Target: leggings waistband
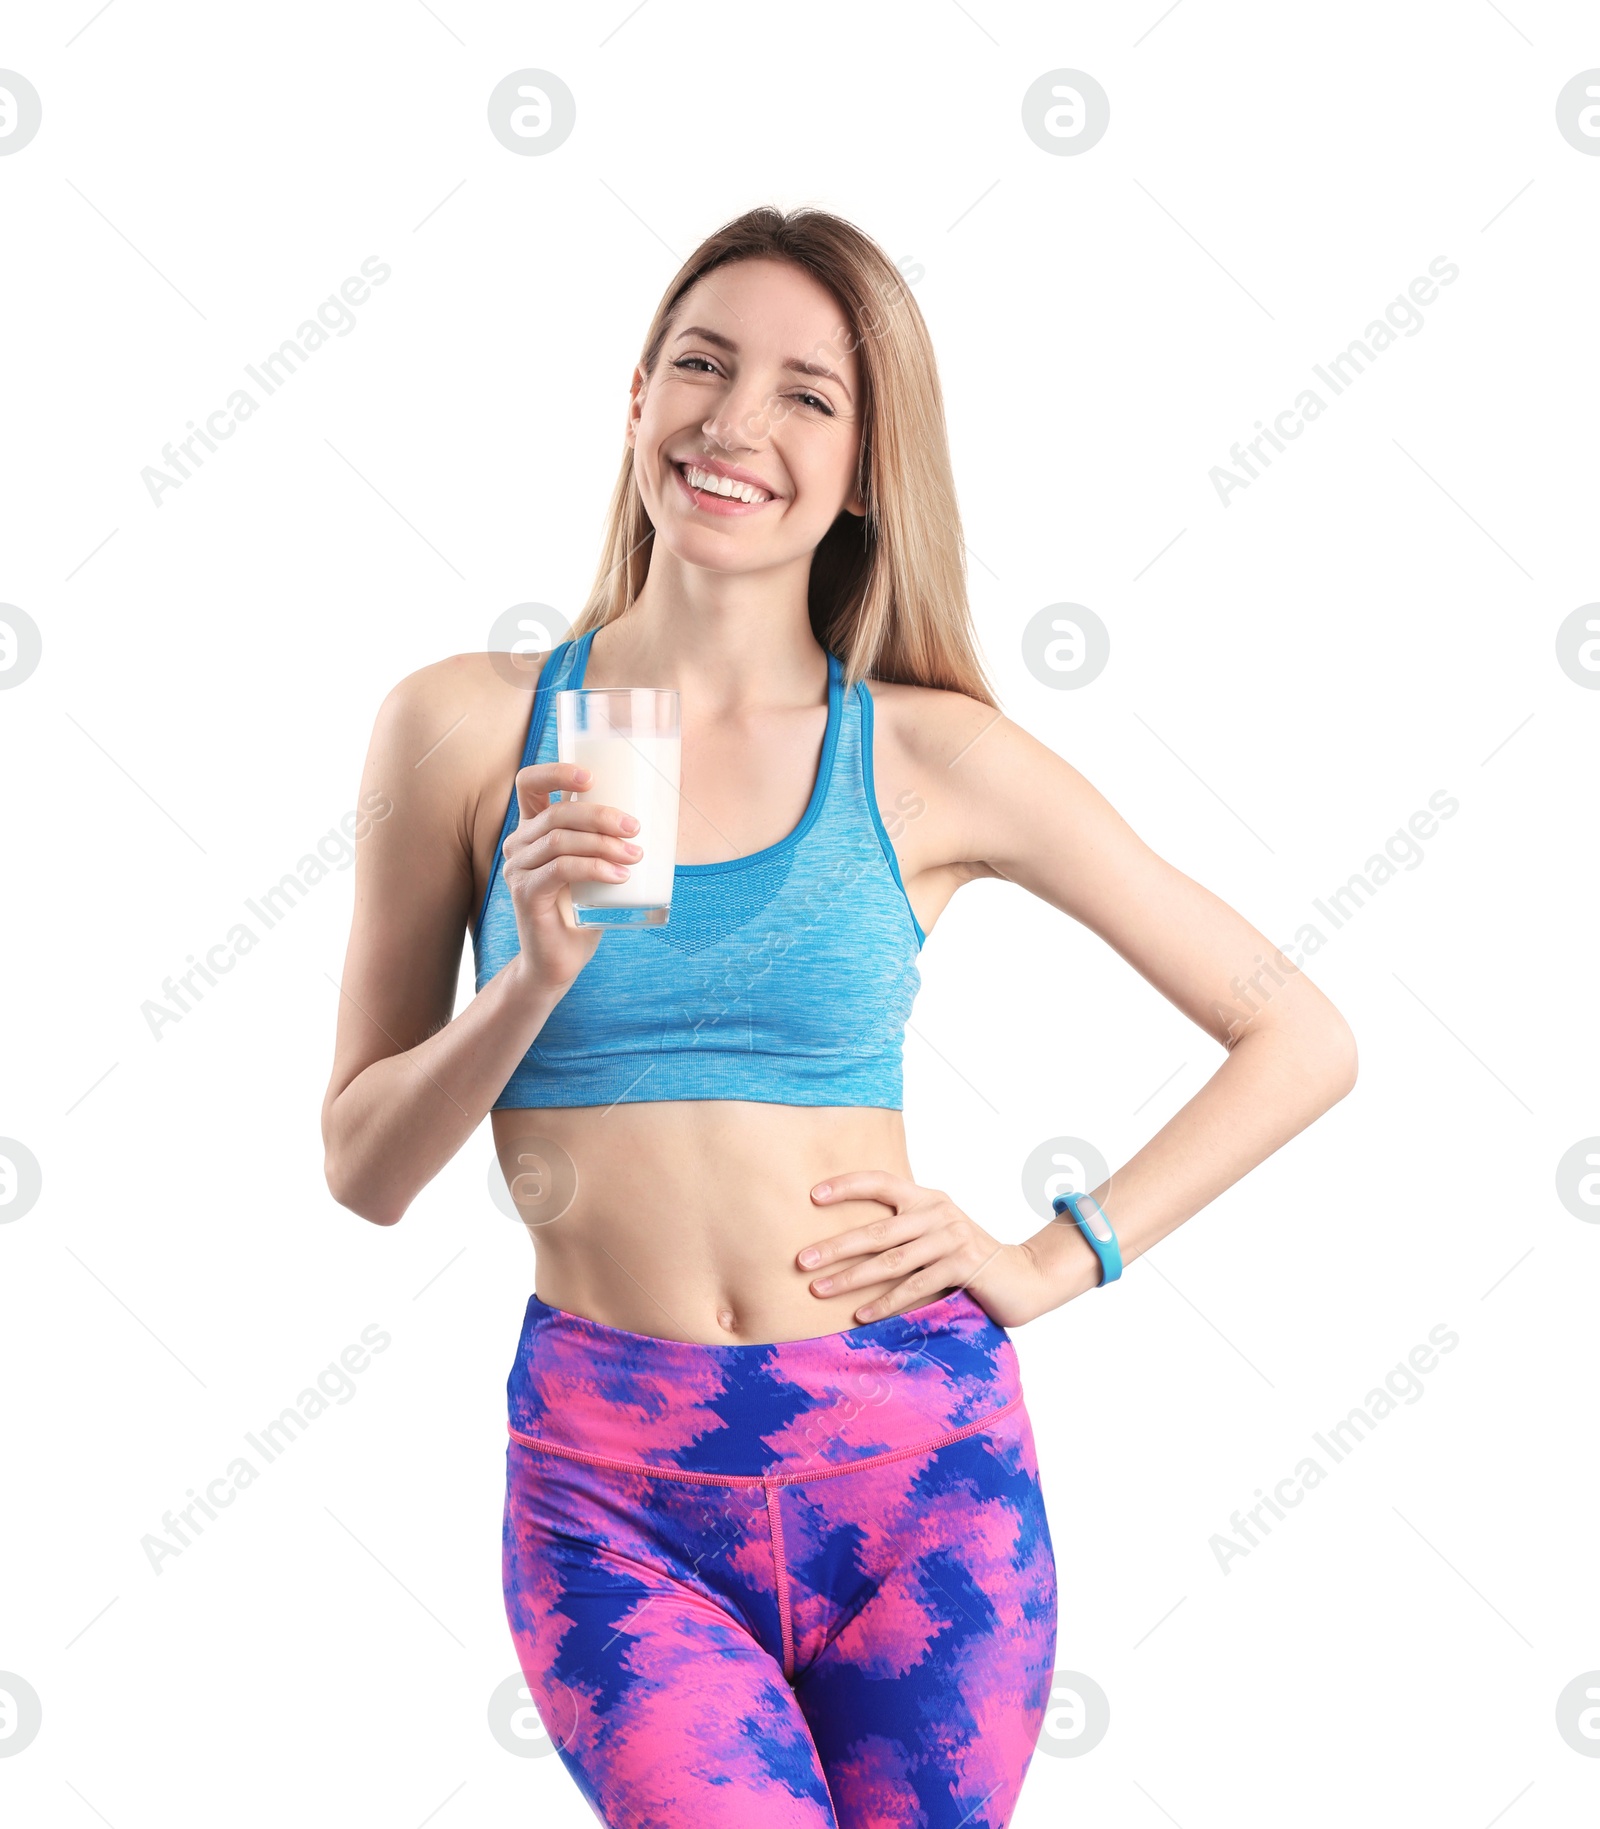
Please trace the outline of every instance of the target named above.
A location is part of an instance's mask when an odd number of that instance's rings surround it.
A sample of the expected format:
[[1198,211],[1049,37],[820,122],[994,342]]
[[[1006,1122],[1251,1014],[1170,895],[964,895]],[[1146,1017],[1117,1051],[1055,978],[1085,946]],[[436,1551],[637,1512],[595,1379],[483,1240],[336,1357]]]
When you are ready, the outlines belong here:
[[508,1429],[514,1438],[575,1458],[712,1479],[804,1479],[844,1470],[867,1459],[916,1450],[977,1429],[1020,1406],[1022,1395],[1016,1353],[1009,1336],[965,1290],[958,1290],[935,1302],[836,1334],[774,1343],[726,1346],[668,1340],[616,1329],[529,1298],[515,1361],[508,1379]]

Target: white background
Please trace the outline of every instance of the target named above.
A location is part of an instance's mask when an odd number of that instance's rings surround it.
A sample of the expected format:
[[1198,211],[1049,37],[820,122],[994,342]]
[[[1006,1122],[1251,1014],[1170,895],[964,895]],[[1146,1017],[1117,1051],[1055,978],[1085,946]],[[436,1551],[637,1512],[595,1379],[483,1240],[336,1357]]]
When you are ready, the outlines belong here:
[[[1600,701],[1556,664],[1561,621],[1599,596],[1594,537],[1599,168],[1556,131],[1556,94],[1600,58],[1593,8],[1549,0],[1320,6],[920,4],[533,7],[476,0],[10,7],[0,57],[43,97],[38,138],[0,166],[4,396],[0,596],[40,625],[41,666],[0,703],[6,879],[0,1129],[39,1158],[43,1196],[0,1234],[0,1442],[6,1481],[0,1659],[42,1698],[40,1736],[0,1769],[0,1815],[17,1824],[590,1822],[558,1758],[515,1758],[488,1731],[488,1698],[516,1669],[499,1586],[505,1381],[534,1267],[526,1234],[491,1202],[488,1124],[388,1231],[328,1197],[319,1135],[352,877],[337,871],[158,1042],[140,1010],[352,809],[375,708],[405,673],[473,647],[512,603],[578,608],[592,578],[633,362],[658,295],[700,237],[756,202],[834,208],[907,262],[941,361],[980,638],[1007,713],[1081,768],[1150,844],[1288,948],[1308,920],[1330,937],[1306,967],[1355,1028],[1362,1073],[1352,1096],[1131,1268],[1121,1282],[1017,1331],[1062,1580],[1058,1663],[1105,1690],[1111,1729],[1086,1755],[1034,1758],[1017,1826],[1400,1822],[1520,1829],[1595,1820],[1600,1768],[1557,1734],[1556,1696],[1600,1659],[1594,1556],[1597,1227],[1557,1198],[1557,1161],[1600,1127],[1595,1066],[1596,733]],[[1081,1136],[1119,1165],[1220,1065],[1221,1053],[1094,936],[1008,884],[961,893],[926,946],[904,1077],[913,1165],[1002,1238],[1036,1230],[1019,1176],[1046,1139]],[[208,464],[155,508],[139,476],[373,254],[393,275]],[[1222,505],[1207,474],[1442,255],[1460,276],[1258,481]],[[158,1576],[140,1545],[373,1322],[393,1339],[323,1418]],[[1460,1343],[1274,1533],[1222,1572],[1210,1543],[1442,1322]],[[523,67],[556,71],[577,97],[577,130],[550,156],[515,157],[487,129],[490,90]],[[1041,152],[1020,124],[1028,85],[1062,66],[1091,72],[1110,95],[1110,131],[1078,157]],[[1088,605],[1110,629],[1110,665],[1083,689],[1052,689],[1022,664],[1023,625],[1056,602]],[[1442,789],[1460,808],[1341,930],[1314,911]]]

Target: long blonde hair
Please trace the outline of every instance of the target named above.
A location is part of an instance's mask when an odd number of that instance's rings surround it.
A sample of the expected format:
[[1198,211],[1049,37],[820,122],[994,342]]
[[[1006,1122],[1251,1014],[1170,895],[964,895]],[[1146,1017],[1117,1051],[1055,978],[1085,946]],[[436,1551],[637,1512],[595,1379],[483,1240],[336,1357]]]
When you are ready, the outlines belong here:
[[[863,520],[842,511],[814,552],[809,581],[809,615],[814,634],[843,664],[847,691],[864,676],[958,691],[999,709],[977,651],[966,587],[965,556],[936,361],[925,320],[898,270],[878,245],[845,219],[811,207],[786,212],[764,205],[732,219],[703,240],[670,283],[651,321],[639,365],[653,378],[678,306],[692,285],[717,268],[741,259],[766,258],[791,262],[830,289],[844,313],[863,377],[862,428],[857,483],[867,511]],[[606,519],[604,542],[595,583],[569,634],[574,638],[621,617],[636,598],[648,573],[654,532],[633,474],[633,448],[626,444]]]

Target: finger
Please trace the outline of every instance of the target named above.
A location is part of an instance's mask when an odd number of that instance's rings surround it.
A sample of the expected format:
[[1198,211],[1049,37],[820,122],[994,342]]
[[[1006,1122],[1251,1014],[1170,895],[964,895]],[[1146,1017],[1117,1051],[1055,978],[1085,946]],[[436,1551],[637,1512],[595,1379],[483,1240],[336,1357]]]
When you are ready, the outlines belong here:
[[[903,1177],[876,1170],[850,1171],[812,1188],[813,1197],[823,1205],[850,1198],[873,1199],[896,1209],[889,1219],[878,1218],[806,1246],[796,1259],[807,1269],[846,1255],[876,1249],[891,1238],[885,1227],[922,1209],[950,1209],[951,1203],[944,1191],[925,1189]],[[926,1217],[913,1224],[911,1232],[901,1231],[895,1237],[909,1236],[929,1223]]]
[[808,1245],[797,1254],[797,1261],[804,1268],[826,1272],[826,1268],[844,1260],[878,1252],[916,1237],[927,1229],[929,1221],[926,1215],[914,1210],[865,1222],[858,1226]]
[[638,821],[625,810],[602,802],[564,799],[558,802],[552,802],[533,816],[537,820],[540,812],[548,814],[547,825],[558,824],[580,829],[622,830],[631,819],[636,829]]
[[896,1207],[906,1204],[921,1191],[914,1182],[882,1170],[865,1169],[832,1176],[815,1185],[811,1191],[814,1198],[820,1201],[836,1201],[853,1198],[876,1198]]
[[943,1228],[923,1232],[847,1267],[830,1271],[812,1280],[811,1289],[819,1296],[838,1295],[888,1283],[935,1262],[948,1262],[952,1256],[953,1240]]
[[927,1220],[912,1208],[903,1213],[896,1212],[873,1219],[809,1244],[797,1253],[797,1261],[803,1268],[814,1269],[847,1258],[878,1251],[888,1245],[914,1236],[926,1226]]
[[[638,820],[618,809],[597,804],[565,801],[550,805],[519,825],[506,839],[503,854],[508,859],[539,845],[558,832],[591,834],[596,842],[589,848],[602,850],[630,864],[638,862],[643,855]],[[541,859],[550,853],[535,853]]]
[[642,849],[635,839],[604,830],[592,818],[584,823],[551,825],[513,834],[506,842],[504,856],[509,866],[513,861],[521,868],[535,868],[558,855],[579,853],[599,857],[630,866],[642,858]]
[[940,1259],[918,1270],[898,1283],[890,1290],[857,1308],[852,1317],[859,1322],[869,1322],[918,1306],[951,1290],[962,1286],[960,1277],[946,1260]]
[[564,800],[549,807],[549,825],[577,829],[603,831],[631,838],[636,837],[640,823],[636,816],[623,809],[604,803],[581,800],[576,801]]
[[[891,1277],[897,1268],[910,1272],[901,1285],[910,1292],[901,1307],[926,1299],[927,1289],[967,1288],[978,1282],[990,1265],[1005,1252],[1006,1247],[961,1215],[946,1225],[929,1230],[902,1253],[899,1266],[887,1263],[896,1253],[884,1253],[875,1265],[865,1265],[831,1277],[832,1288],[818,1293],[835,1294],[876,1281],[875,1268],[881,1265]],[[869,1303],[873,1319],[894,1310],[879,1305],[894,1298],[893,1290],[877,1294]]]
[[626,881],[630,873],[628,867],[601,856],[583,852],[560,853],[543,862],[531,861],[525,852],[522,857],[506,860],[504,869],[508,890],[515,896],[526,889],[536,897],[558,892],[563,885],[569,886],[581,881]]
[[579,791],[589,777],[589,771],[571,763],[551,762],[532,764],[519,770],[515,778],[515,787],[520,821],[530,820],[549,805],[551,793],[558,791]]

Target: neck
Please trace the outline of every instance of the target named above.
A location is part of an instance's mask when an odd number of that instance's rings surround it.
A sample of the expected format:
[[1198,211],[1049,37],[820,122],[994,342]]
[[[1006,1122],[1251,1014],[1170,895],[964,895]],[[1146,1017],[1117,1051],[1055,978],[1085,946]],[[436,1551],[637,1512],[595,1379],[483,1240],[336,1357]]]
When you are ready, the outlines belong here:
[[811,629],[806,595],[809,561],[771,573],[730,576],[661,562],[665,556],[658,546],[645,585],[626,613],[595,633],[585,674],[586,686],[636,684],[678,689],[692,702],[715,715],[736,715],[745,711],[816,704],[826,693],[827,658]]

